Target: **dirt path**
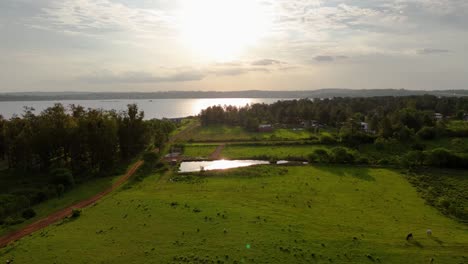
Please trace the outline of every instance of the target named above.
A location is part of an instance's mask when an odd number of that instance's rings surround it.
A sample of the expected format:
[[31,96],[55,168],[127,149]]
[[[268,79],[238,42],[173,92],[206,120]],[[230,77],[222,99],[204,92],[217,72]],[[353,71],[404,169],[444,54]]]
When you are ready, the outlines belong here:
[[138,169],[143,163],[143,161],[139,161],[130,168],[125,175],[121,177],[109,188],[103,191],[88,199],[68,207],[60,210],[50,215],[45,218],[40,220],[25,227],[12,233],[6,235],[0,238],[0,248],[4,247],[10,243],[20,239],[23,237],[57,222],[71,215],[73,209],[81,209],[93,204],[100,199],[106,195],[113,191],[119,187],[129,179]]
[[217,147],[215,151],[210,155],[210,159],[213,160],[215,160],[220,159],[222,150],[224,149],[226,144],[224,143],[218,146]]

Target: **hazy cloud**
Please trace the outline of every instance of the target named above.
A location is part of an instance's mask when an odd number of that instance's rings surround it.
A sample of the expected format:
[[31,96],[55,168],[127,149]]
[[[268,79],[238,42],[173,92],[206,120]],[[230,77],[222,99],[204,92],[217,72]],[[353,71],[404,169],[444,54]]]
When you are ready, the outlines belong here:
[[451,51],[446,49],[441,49],[425,48],[426,49],[421,49],[417,51],[418,54],[423,55],[439,54],[448,53]]
[[206,77],[203,73],[193,70],[183,71],[162,75],[157,75],[147,72],[139,71],[135,71],[119,73],[115,73],[108,71],[104,71],[85,76],[78,77],[78,81],[99,84],[125,84],[154,83],[177,82],[182,82],[197,81],[201,80]]
[[[465,88],[468,78],[467,64],[468,56],[468,0],[248,0],[241,0],[247,3],[258,2],[257,11],[271,19],[266,29],[256,41],[240,49],[231,62],[217,62],[207,54],[195,51],[194,44],[181,37],[181,7],[195,0],[0,0],[0,92],[7,90],[47,90],[44,80],[64,80],[57,89],[95,88],[91,84],[100,84],[98,88],[113,90],[113,84],[140,84],[150,89],[173,86],[206,89],[217,87],[269,87],[314,88],[347,86],[355,88],[403,87],[408,88]],[[356,72],[370,72],[368,80],[356,79]],[[390,71],[400,70],[401,78],[388,77]],[[445,76],[435,80],[432,76]],[[225,81],[228,76],[236,77]],[[212,0],[199,0],[208,3]]]
[[251,64],[255,66],[264,66],[277,65],[282,64],[284,63],[278,60],[270,59],[263,59],[261,60],[253,61]]
[[330,62],[335,60],[336,59],[332,56],[324,55],[321,55],[317,56],[313,59],[319,62]]

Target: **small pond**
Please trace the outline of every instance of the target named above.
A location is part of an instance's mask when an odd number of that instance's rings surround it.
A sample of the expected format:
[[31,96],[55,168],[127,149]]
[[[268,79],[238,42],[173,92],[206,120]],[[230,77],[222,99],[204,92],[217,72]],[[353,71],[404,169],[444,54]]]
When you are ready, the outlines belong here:
[[255,160],[217,160],[213,161],[194,161],[182,162],[178,171],[182,173],[191,172],[199,172],[202,168],[206,171],[213,170],[219,170],[236,168],[243,167],[251,166],[256,165],[269,164],[271,163],[267,161]]

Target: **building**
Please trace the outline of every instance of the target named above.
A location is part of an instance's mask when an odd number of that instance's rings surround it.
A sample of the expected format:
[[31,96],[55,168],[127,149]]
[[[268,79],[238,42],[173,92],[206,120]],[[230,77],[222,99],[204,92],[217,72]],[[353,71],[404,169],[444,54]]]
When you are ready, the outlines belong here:
[[445,117],[440,113],[435,113],[434,116],[434,118],[438,121],[443,119]]
[[366,132],[369,132],[370,131],[369,128],[369,124],[365,122],[362,122],[360,123],[361,129],[362,130]]
[[302,121],[301,124],[304,128],[314,128],[319,127],[319,125],[318,121],[314,120],[304,120],[306,121]]
[[258,130],[258,132],[273,132],[273,126],[270,124],[261,124],[263,125],[259,125]]

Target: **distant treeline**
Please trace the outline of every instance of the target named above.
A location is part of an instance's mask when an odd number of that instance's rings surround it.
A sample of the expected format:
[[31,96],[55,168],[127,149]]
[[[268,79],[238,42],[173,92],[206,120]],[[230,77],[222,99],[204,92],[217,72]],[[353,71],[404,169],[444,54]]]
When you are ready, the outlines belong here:
[[232,106],[213,106],[202,111],[200,115],[202,124],[221,124],[240,125],[250,129],[256,129],[262,123],[299,124],[303,121],[314,120],[321,124],[339,128],[347,126],[349,122],[368,122],[370,129],[385,137],[390,137],[403,128],[411,129],[416,133],[425,126],[433,127],[437,123],[434,114],[439,113],[446,117],[448,116],[461,119],[468,110],[468,97],[440,97],[425,95],[427,96],[393,97],[349,98],[338,98],[318,100],[311,100],[305,99],[297,100],[279,101],[270,105],[266,104],[255,104],[239,108]]
[[[128,105],[128,109],[120,113],[95,109],[85,109],[80,106],[71,106],[67,109],[59,103],[37,115],[33,113],[32,109],[27,109],[22,116],[15,116],[8,120],[0,118],[0,158],[3,166],[9,166],[0,172],[0,191],[0,224],[10,225],[19,223],[34,216],[35,212],[29,207],[54,197],[60,197],[65,192],[73,188],[76,182],[84,182],[94,177],[109,176],[122,172],[132,159],[144,151],[162,147],[167,140],[170,132],[174,130],[175,126],[172,122],[164,120],[143,120],[144,113],[139,111],[136,105]],[[147,152],[144,157],[153,152]]]
[[292,98],[322,98],[345,97],[360,97],[393,96],[427,95],[441,96],[468,96],[468,90],[441,90],[427,91],[423,90],[387,89],[356,90],[350,89],[320,89],[318,90],[290,91],[273,91],[257,90],[235,91],[174,91],[152,92],[106,92],[102,93],[70,92],[36,92],[8,93],[0,94],[0,101],[33,101],[56,100],[101,100],[124,99],[183,99],[206,98]]
[[[257,131],[260,124],[268,124],[279,126],[297,127],[308,124],[315,124],[308,127],[316,132],[323,129],[337,131],[336,133],[321,133],[318,140],[322,144],[343,144],[350,147],[356,147],[362,144],[374,144],[378,147],[385,142],[397,141],[413,144],[415,139],[429,140],[439,137],[468,137],[468,128],[453,129],[448,124],[448,120],[462,120],[468,117],[468,97],[439,97],[426,95],[424,96],[395,97],[349,98],[340,98],[317,100],[304,99],[300,100],[280,101],[270,105],[264,104],[255,104],[239,108],[231,106],[213,106],[202,111],[200,115],[202,125],[222,124],[242,126],[250,131]],[[443,167],[466,168],[468,164],[468,159],[466,155],[461,155],[442,149],[422,153],[422,149],[416,149],[409,158],[411,166],[424,165]],[[348,158],[340,148],[340,158],[328,157],[320,158],[321,162],[342,162],[341,156]],[[324,153],[315,153],[319,156]]]
[[37,115],[33,114],[33,109],[26,109],[22,116],[15,116],[8,120],[3,119],[0,115],[0,160],[6,160],[9,168],[26,171],[47,171],[54,167],[67,167],[75,174],[97,174],[106,173],[122,160],[127,160],[151,145],[159,146],[163,144],[174,127],[172,121],[156,120],[143,121],[144,115],[135,104],[129,105],[127,110],[119,113],[97,109],[85,109],[80,106],[71,105],[69,109],[60,104],[56,104]]

